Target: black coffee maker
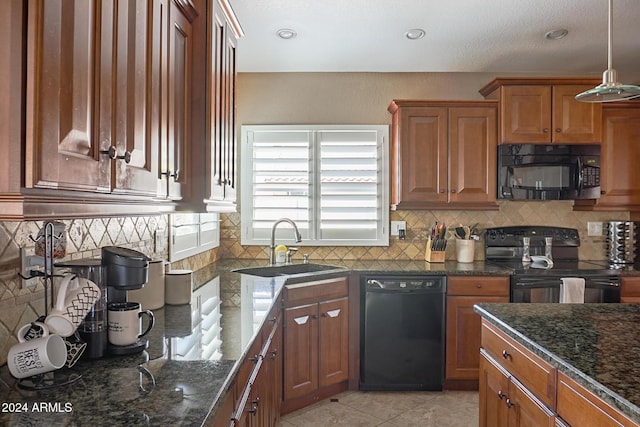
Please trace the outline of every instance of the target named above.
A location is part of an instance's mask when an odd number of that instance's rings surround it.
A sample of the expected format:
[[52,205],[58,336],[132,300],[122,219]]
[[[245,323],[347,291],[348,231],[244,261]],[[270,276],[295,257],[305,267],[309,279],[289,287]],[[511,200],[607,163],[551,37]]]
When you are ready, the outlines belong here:
[[78,327],[78,332],[82,340],[88,344],[83,356],[94,359],[102,357],[106,355],[108,342],[107,315],[107,290],[105,270],[100,259],[92,258],[82,259],[58,262],[55,266],[64,269],[70,273],[89,280],[98,285],[101,291],[101,296],[87,315],[83,321]]
[[[108,303],[123,302],[127,302],[127,290],[141,289],[148,280],[148,270],[150,258],[141,252],[126,248],[114,246],[106,246],[101,249],[102,263],[105,273],[107,289],[107,299]],[[148,347],[148,340],[145,338],[140,338],[136,343],[124,346],[107,345],[107,353],[114,355],[121,355],[134,354],[142,351]]]

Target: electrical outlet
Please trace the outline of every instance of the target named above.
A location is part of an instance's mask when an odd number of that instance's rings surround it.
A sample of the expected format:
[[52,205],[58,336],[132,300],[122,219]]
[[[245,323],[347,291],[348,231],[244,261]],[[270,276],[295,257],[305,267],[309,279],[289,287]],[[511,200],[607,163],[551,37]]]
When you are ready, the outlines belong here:
[[165,250],[166,244],[166,235],[164,231],[165,230],[157,230],[156,229],[154,238],[155,248],[155,252],[162,252]]
[[603,223],[601,222],[587,222],[587,235],[590,236],[602,236],[603,232]]
[[[25,249],[21,247],[20,252],[21,269],[20,274],[24,277],[30,277],[32,274],[31,270],[35,269],[33,263],[35,256],[28,256]],[[22,278],[21,283],[23,289],[25,289],[37,286],[38,282],[38,276],[27,279]]]
[[399,236],[400,232],[400,230],[404,230],[406,233],[406,221],[391,221],[391,231],[390,235],[393,236]]

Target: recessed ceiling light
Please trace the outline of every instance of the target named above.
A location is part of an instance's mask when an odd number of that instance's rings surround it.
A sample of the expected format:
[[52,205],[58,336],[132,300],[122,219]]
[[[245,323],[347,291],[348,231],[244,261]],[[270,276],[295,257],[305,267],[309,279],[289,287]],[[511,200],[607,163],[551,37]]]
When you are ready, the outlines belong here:
[[545,34],[545,38],[549,40],[558,40],[563,38],[568,35],[568,30],[564,29],[557,29],[549,31]]
[[422,29],[411,29],[406,32],[405,35],[408,39],[413,40],[417,40],[423,38],[425,35],[425,31]]
[[297,36],[297,32],[295,30],[289,29],[279,29],[276,33],[278,37],[279,37],[286,40],[294,38]]

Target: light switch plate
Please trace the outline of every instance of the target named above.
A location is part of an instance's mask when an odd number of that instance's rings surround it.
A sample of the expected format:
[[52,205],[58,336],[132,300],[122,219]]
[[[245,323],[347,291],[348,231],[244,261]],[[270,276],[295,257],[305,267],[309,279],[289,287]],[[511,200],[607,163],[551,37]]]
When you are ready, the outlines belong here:
[[399,230],[405,230],[406,232],[406,221],[391,221],[391,231],[390,235],[393,236],[399,236]]
[[587,222],[587,235],[590,236],[602,236],[603,230],[603,223],[601,222]]

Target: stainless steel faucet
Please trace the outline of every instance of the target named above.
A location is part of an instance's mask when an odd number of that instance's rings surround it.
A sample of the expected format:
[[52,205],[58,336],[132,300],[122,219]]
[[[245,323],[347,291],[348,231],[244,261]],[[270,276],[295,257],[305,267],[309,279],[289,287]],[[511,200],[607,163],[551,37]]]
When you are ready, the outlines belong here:
[[296,243],[301,242],[302,238],[300,233],[295,222],[290,219],[286,218],[281,218],[274,223],[272,227],[271,236],[269,258],[269,265],[275,265],[275,232],[277,227],[280,223],[285,222],[289,223],[293,227],[294,233],[294,238]]

